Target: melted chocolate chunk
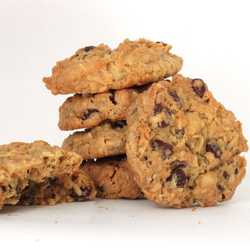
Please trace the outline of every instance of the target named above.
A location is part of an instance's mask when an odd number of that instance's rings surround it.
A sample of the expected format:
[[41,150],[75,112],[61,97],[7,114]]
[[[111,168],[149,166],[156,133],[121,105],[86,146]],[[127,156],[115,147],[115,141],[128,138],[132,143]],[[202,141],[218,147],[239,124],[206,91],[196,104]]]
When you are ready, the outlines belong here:
[[152,151],[155,151],[157,148],[162,151],[163,155],[163,159],[166,159],[170,157],[173,153],[173,146],[171,144],[167,143],[164,142],[159,140],[155,140],[152,144]]
[[[205,84],[204,84],[203,80],[199,79],[193,79],[191,83],[191,85],[193,85],[192,87],[196,94],[201,98],[202,98],[206,90]],[[201,86],[194,86],[194,85],[196,81],[200,81],[201,82]]]
[[211,144],[207,144],[206,147],[206,152],[212,152],[214,154],[215,158],[219,158],[219,160],[222,154],[222,152],[221,149],[217,146],[219,145]]
[[83,120],[85,120],[89,118],[93,113],[100,112],[98,110],[94,109],[87,109],[87,110],[83,116],[80,118]]
[[238,174],[239,172],[238,168],[235,169],[235,174]]

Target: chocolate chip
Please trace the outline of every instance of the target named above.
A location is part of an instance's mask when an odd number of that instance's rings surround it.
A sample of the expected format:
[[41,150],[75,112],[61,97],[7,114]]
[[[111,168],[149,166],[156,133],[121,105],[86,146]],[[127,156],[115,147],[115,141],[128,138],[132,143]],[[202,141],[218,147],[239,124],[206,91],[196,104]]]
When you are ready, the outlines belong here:
[[170,157],[173,153],[173,146],[171,144],[163,142],[164,141],[159,140],[155,140],[152,144],[152,151],[155,151],[157,148],[161,150],[163,154],[163,159],[166,159]]
[[98,110],[94,109],[87,109],[87,110],[83,116],[80,118],[83,120],[85,120],[89,118],[93,113],[100,112]]
[[[198,79],[193,79],[191,83],[193,89],[200,98],[202,98],[206,90],[205,84],[204,84],[203,80],[196,78]],[[196,84],[197,82],[201,82],[201,86],[194,86],[195,82]]]
[[163,106],[162,107],[162,103],[159,103],[154,106],[156,106],[154,110],[154,115],[155,117],[158,113],[159,114],[163,112],[166,112],[166,110],[169,114],[169,110]]
[[164,120],[158,123],[157,123],[159,127],[167,127],[170,123],[171,118],[171,114],[168,108],[167,108],[161,105],[163,104],[159,103],[157,104],[156,105],[156,106],[154,110],[154,114],[153,112],[154,116],[155,116],[159,114],[164,112],[169,120],[169,121]]
[[223,193],[222,195],[222,199],[224,200],[225,199],[225,195]]
[[217,145],[213,144],[207,144],[206,147],[206,152],[212,152],[214,154],[215,158],[219,158],[219,160],[222,154],[222,151],[221,150]]
[[182,106],[179,96],[175,93],[177,92],[169,92],[170,96],[172,96],[175,102],[177,102],[180,108],[182,107]]
[[186,165],[184,164],[180,164],[178,165],[173,169],[171,175],[165,180],[167,181],[169,181],[167,182],[172,181],[174,175],[175,177],[176,175],[176,183],[177,187],[182,188],[186,184],[187,178],[186,174],[185,173],[182,169],[182,168],[186,168]]
[[239,172],[238,168],[235,169],[235,174],[238,174]]
[[223,176],[226,180],[229,176],[229,175],[227,171],[225,171],[223,172]]
[[58,179],[58,177],[53,178],[49,177],[51,178],[48,178],[48,180],[50,184],[50,186],[54,186],[56,183]]
[[184,186],[186,183],[187,178],[186,175],[182,169],[178,168],[179,169],[176,169],[175,173],[177,176],[177,178],[176,183],[177,187],[181,188],[184,187]]
[[87,46],[82,49],[82,50],[86,52],[90,52],[89,51],[94,49],[96,47],[94,46]]
[[156,124],[158,124],[158,127],[166,127],[171,123],[168,123],[163,120],[162,122]]
[[91,190],[87,188],[84,189],[80,188],[82,193],[85,193],[81,195],[80,196],[76,194],[73,188],[72,189],[70,196],[74,199],[78,201],[82,201],[86,199],[87,199],[91,192]]
[[219,184],[218,183],[217,188],[222,192],[226,189],[224,187]]

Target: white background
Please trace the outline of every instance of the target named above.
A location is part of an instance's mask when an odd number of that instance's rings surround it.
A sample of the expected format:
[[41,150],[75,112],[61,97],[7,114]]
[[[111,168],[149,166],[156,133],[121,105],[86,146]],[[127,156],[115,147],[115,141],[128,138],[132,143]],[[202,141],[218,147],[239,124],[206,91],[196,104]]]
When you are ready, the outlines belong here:
[[[31,142],[35,140],[44,140],[51,144],[60,146],[62,142],[71,132],[60,131],[58,127],[58,109],[68,96],[52,95],[42,81],[43,76],[51,76],[51,70],[57,61],[62,60],[74,54],[77,49],[90,45],[106,44],[113,48],[126,38],[133,40],[143,37],[155,41],[161,41],[174,45],[171,52],[183,57],[184,65],[180,73],[187,77],[201,78],[206,82],[216,99],[222,103],[227,109],[232,110],[243,125],[243,133],[246,138],[250,139],[250,95],[249,69],[250,46],[249,26],[250,22],[249,1],[244,0],[232,1],[193,1],[167,1],[144,1],[128,0],[124,1],[76,0],[38,0],[34,1],[20,0],[0,0],[0,144],[7,144],[14,141]],[[182,249],[209,249],[214,246],[223,248],[236,246],[242,249],[249,249],[250,239],[250,175],[247,166],[247,174],[231,201],[208,208],[197,207],[193,212],[192,208],[179,210],[159,206],[148,201],[110,200],[96,199],[90,202],[61,204],[51,207],[47,206],[17,207],[6,206],[0,212],[0,237],[1,245],[7,242],[9,247],[26,246],[39,248],[53,246],[59,247],[69,245],[81,248],[101,249],[105,247],[123,249],[138,247],[144,249],[155,247]],[[246,157],[249,162],[249,152]]]

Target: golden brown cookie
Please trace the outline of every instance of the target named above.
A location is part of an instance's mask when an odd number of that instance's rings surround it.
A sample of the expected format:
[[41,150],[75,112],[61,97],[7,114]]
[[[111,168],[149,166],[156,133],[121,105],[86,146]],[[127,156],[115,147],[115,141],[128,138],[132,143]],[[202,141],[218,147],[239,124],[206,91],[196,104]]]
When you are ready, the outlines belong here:
[[106,122],[96,127],[83,131],[79,131],[75,132],[67,137],[63,142],[62,147],[67,150],[75,152],[82,156],[83,160],[89,159],[100,158],[108,156],[112,156],[121,154],[125,154],[126,130],[126,121],[122,121],[113,123],[106,121]]
[[106,120],[109,120],[113,122],[125,120],[126,116],[127,109],[136,98],[139,93],[139,91],[135,89],[121,89],[123,90],[110,91],[93,95],[88,96],[84,96],[81,94],[76,94],[73,96],[68,98],[59,109],[59,117],[60,117],[58,126],[62,130],[72,130],[86,128],[91,128],[99,125]]
[[193,202],[197,202],[202,206],[211,206],[218,202],[227,201],[232,198],[236,188],[245,176],[246,159],[240,153],[248,151],[247,140],[243,137],[241,123],[237,121],[233,113],[217,102],[203,80],[186,78],[181,75],[175,75],[172,81],[162,81],[152,85],[148,90],[139,95],[134,103],[130,106],[127,116],[127,133],[126,152],[130,169],[134,174],[134,178],[148,199],[162,205],[168,205],[178,208],[190,206]]
[[115,157],[109,157],[96,160],[98,161],[90,160],[86,161],[83,165],[81,169],[87,173],[93,181],[95,185],[97,192],[97,197],[109,199],[115,199],[126,198],[130,199],[145,198],[139,187],[133,179],[133,176],[131,172],[127,167],[127,162],[126,155],[120,155]]
[[127,88],[136,85],[143,85],[152,82],[158,81],[173,75],[181,70],[183,63],[182,58],[170,53],[172,46],[161,42],[155,43],[149,40],[143,39],[132,41],[127,39],[120,43],[117,49],[111,51],[109,47],[103,44],[96,47],[90,46],[84,48],[77,51],[76,54],[62,61],[57,62],[57,65],[52,68],[52,77],[44,77],[43,80],[47,87],[55,95],[60,94],[81,93],[83,94],[104,92],[110,89],[118,89]]
[[81,156],[73,152],[69,152],[56,146],[52,147],[47,143],[43,141],[36,141],[32,143],[14,142],[7,145],[0,145],[0,207],[6,204],[19,204],[23,205],[34,204],[48,204],[53,205],[59,202],[68,202],[76,200],[94,199],[96,192],[93,183],[84,172],[79,170],[82,160]]

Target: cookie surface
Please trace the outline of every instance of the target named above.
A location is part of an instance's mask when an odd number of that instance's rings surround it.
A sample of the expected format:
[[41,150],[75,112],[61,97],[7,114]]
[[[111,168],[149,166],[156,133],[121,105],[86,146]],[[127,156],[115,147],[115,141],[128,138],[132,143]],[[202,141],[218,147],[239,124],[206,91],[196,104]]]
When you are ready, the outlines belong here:
[[127,119],[128,126],[127,133],[126,152],[130,169],[134,174],[134,178],[148,199],[162,205],[168,205],[178,208],[187,207],[196,202],[203,206],[211,206],[218,202],[226,201],[232,198],[236,188],[245,176],[246,159],[239,154],[248,150],[247,142],[242,133],[241,123],[237,121],[233,113],[225,109],[223,105],[215,100],[204,81],[197,79],[185,78],[181,75],[175,75],[171,81],[162,81],[151,86],[148,90],[141,94],[128,110]]
[[182,58],[170,53],[171,45],[161,43],[157,43],[144,39],[133,41],[127,39],[120,43],[117,49],[111,51],[109,47],[102,44],[96,47],[90,46],[84,48],[77,51],[76,54],[62,61],[57,62],[57,65],[52,68],[52,77],[44,77],[43,80],[47,87],[55,95],[60,94],[81,93],[85,94],[92,93],[99,93],[104,92],[110,89],[120,89],[130,87],[136,85],[142,85],[164,79],[177,73],[182,68],[183,62]]
[[72,130],[84,128],[90,128],[99,125],[106,120],[109,120],[113,122],[125,120],[126,114],[128,108],[138,95],[139,91],[135,89],[123,89],[121,90],[117,90],[112,93],[111,91],[103,93],[93,95],[89,96],[82,96],[82,94],[76,94],[72,97],[67,98],[67,99],[59,109],[59,117],[60,117],[58,126],[62,130]]
[[86,161],[86,162],[81,169],[87,173],[93,181],[95,185],[97,192],[97,197],[109,199],[115,199],[126,198],[131,199],[144,198],[144,196],[136,182],[133,180],[133,176],[131,172],[127,167],[127,160],[125,154],[123,158],[115,157],[110,157],[102,159],[97,159],[97,161],[92,160]]
[[125,147],[126,137],[126,130],[127,128],[126,121],[121,121],[113,123],[111,122],[106,122],[96,127],[83,131],[79,131],[75,132],[67,137],[63,142],[62,147],[67,150],[75,152],[82,156],[83,160],[89,159],[100,158],[108,156],[112,156],[126,153]]
[[[73,152],[69,152],[56,146],[52,147],[47,143],[43,141],[37,141],[30,143],[16,142],[0,146],[0,204],[1,208],[5,204],[10,204],[14,205],[20,202],[20,204],[53,204],[60,202],[72,201],[76,199],[66,195],[62,195],[62,192],[58,190],[60,179],[69,180],[64,183],[65,191],[68,186],[68,194],[72,194],[75,188],[78,192],[81,186],[77,187],[77,185],[74,181],[73,175],[76,175],[82,161],[81,156]],[[93,190],[89,191],[88,197],[92,197],[95,196],[95,190],[92,182],[92,187],[91,185],[91,180],[88,179],[89,183]],[[35,191],[39,192],[39,200],[34,198],[36,197]],[[44,187],[49,187],[53,192],[46,191]],[[76,177],[82,180],[85,178]],[[55,193],[57,189],[59,193]],[[47,196],[50,192],[51,196]]]

